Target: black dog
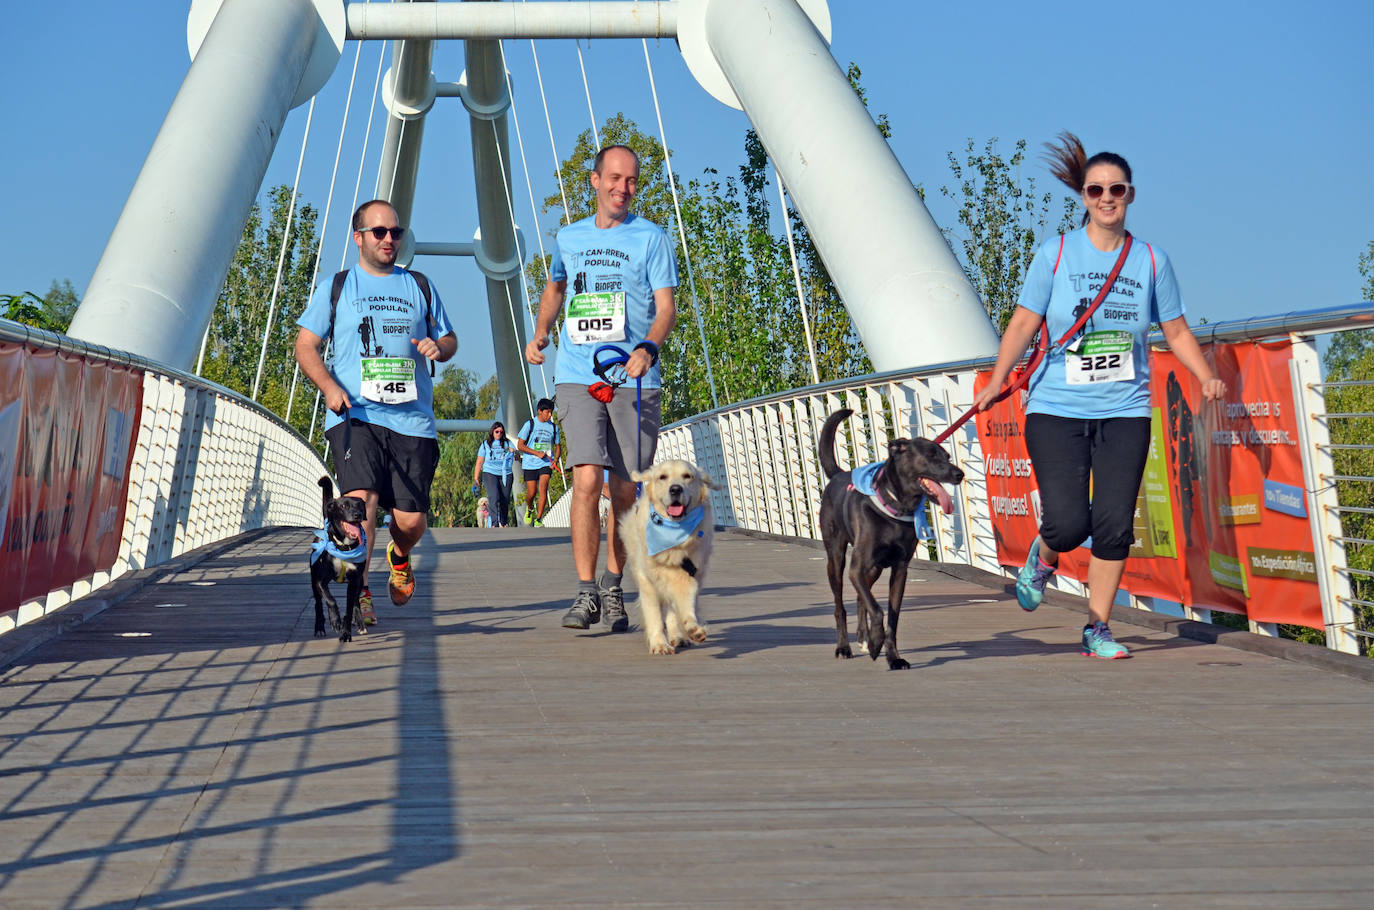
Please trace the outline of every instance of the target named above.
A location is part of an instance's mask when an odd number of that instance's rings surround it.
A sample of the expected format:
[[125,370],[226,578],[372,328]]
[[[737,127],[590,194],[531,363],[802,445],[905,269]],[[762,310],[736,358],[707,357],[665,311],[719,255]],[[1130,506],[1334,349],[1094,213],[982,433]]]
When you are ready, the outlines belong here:
[[[848,546],[855,548],[849,574],[858,598],[858,637],[865,642],[872,660],[885,645],[889,669],[908,669],[909,663],[898,656],[896,633],[909,564],[915,552],[917,534],[913,518],[927,495],[937,499],[946,515],[952,512],[952,500],[941,483],[961,483],[965,473],[952,464],[946,450],[924,438],[892,440],[888,445],[888,459],[874,481],[872,497],[852,486],[852,472],[840,470],[833,451],[837,426],[853,412],[843,408],[828,417],[821,431],[818,449],[819,461],[829,480],[823,494],[820,522],[827,558],[827,573],[834,596],[837,636],[836,657],[852,658],[847,632],[847,618],[843,596],[843,580]],[[885,635],[882,613],[871,589],[884,568],[890,569],[887,626]]]
[[[325,611],[326,605],[330,623],[342,642],[351,642],[353,632],[366,633],[357,609],[363,585],[362,568],[367,555],[367,543],[362,526],[366,519],[366,505],[361,498],[350,496],[332,497],[333,485],[329,476],[319,479],[325,527],[318,532],[311,556],[311,575],[315,606],[315,637],[321,638],[326,636]],[[346,581],[347,587],[345,615],[341,618],[336,600],[330,591],[330,583],[335,580]]]

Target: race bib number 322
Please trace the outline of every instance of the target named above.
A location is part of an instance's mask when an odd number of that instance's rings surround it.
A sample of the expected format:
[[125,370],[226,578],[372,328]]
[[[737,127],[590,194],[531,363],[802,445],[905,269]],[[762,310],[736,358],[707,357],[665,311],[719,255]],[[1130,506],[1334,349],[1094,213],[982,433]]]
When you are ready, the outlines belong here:
[[415,401],[417,397],[415,378],[415,362],[410,358],[363,358],[360,363],[361,369],[361,388],[363,396],[369,400],[385,404],[399,404]]
[[573,296],[567,304],[565,322],[569,340],[575,344],[598,344],[625,340],[625,295],[623,291],[615,292],[585,293]]
[[1134,379],[1133,335],[1126,331],[1112,330],[1095,332],[1084,336],[1079,343],[1065,351],[1066,379],[1068,385],[1082,385],[1128,381]]

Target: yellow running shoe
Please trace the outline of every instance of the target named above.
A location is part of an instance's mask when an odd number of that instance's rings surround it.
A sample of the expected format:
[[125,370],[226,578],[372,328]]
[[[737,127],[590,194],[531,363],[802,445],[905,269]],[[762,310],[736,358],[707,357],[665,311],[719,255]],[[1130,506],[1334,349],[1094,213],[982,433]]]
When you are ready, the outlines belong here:
[[401,557],[401,563],[396,562],[397,557],[394,552],[394,542],[388,544],[386,554],[389,571],[389,593],[393,604],[400,605],[407,603],[414,593],[415,585],[415,579],[409,563],[408,557]]
[[374,609],[372,595],[369,589],[364,588],[360,594],[358,607],[364,626],[374,625],[378,622]]

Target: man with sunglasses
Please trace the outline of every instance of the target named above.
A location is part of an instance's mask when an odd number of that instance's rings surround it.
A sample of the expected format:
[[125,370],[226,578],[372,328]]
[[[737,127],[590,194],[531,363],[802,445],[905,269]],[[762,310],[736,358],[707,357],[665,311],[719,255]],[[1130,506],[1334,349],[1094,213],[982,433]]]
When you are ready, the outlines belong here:
[[[327,408],[325,433],[334,454],[336,476],[344,494],[361,498],[367,503],[366,538],[370,546],[375,539],[378,507],[391,510],[390,542],[386,550],[392,603],[405,604],[414,593],[415,581],[408,555],[424,534],[432,481],[439,458],[429,362],[449,360],[457,350],[456,336],[438,296],[424,277],[395,265],[405,232],[392,205],[377,198],[358,207],[352,218],[353,240],[359,251],[358,263],[344,275],[337,289],[322,283],[299,319],[295,353],[303,373],[319,388]],[[360,608],[365,624],[377,622],[364,564]],[[320,348],[329,339],[333,354],[330,366],[323,360]]]
[[[589,179],[596,196],[595,215],[562,228],[555,238],[548,283],[542,295],[534,336],[526,347],[526,360],[541,365],[552,332],[562,314],[555,381],[558,412],[567,439],[567,458],[574,472],[570,524],[578,591],[561,625],[584,630],[604,619],[613,633],[628,630],[621,583],[626,551],[616,532],[617,519],[633,505],[636,490],[630,474],[653,463],[660,421],[660,378],[657,353],[675,323],[674,291],[678,281],[674,249],[661,228],[629,212],[639,177],[639,157],[628,146],[612,145],[597,153]],[[604,345],[613,345],[629,354],[623,370],[629,381],[617,388],[601,380],[594,368],[594,353]],[[598,502],[607,467],[613,508],[606,522],[608,549],[605,574],[596,582],[601,530]]]

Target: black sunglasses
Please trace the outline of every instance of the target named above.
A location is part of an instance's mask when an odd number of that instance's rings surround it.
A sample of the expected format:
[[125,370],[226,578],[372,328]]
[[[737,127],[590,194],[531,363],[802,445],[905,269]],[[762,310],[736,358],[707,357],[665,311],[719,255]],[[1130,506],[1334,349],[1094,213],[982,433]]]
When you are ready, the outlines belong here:
[[396,227],[390,228],[377,226],[377,227],[359,229],[359,233],[370,233],[376,241],[381,241],[389,234],[393,240],[399,241],[406,234],[406,228],[402,227]]
[[1106,187],[1099,184],[1087,184],[1082,192],[1090,199],[1098,199],[1103,195],[1104,191],[1109,193],[1112,198],[1119,199],[1124,198],[1131,187],[1131,184],[1118,182]]

